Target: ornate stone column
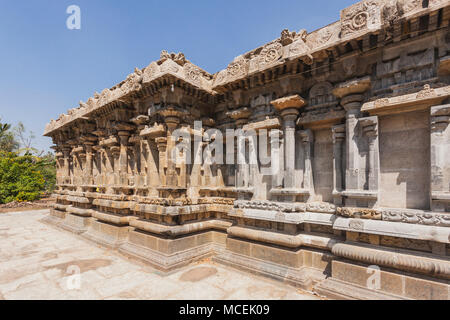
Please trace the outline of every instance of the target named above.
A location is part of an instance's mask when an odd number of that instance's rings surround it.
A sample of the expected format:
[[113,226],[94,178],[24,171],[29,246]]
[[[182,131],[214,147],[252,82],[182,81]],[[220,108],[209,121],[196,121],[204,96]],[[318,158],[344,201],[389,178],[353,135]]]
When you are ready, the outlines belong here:
[[[166,139],[166,129],[162,124],[154,123],[154,125],[144,127],[140,132],[142,143],[143,153],[145,153],[147,170],[146,172],[147,178],[147,185],[152,188],[149,191],[151,196],[157,196],[158,193],[156,189],[159,186],[165,183],[161,178],[164,174],[165,163],[161,161],[165,161]],[[159,143],[156,139],[163,138]]]
[[117,124],[115,128],[118,132],[119,142],[120,146],[119,161],[119,185],[126,186],[128,185],[128,150],[129,138],[131,134],[130,132],[136,128],[132,125],[125,122],[121,122]]
[[[279,173],[284,171],[284,158],[282,146],[283,131],[278,129],[272,129],[269,134],[270,136],[271,152],[272,174],[272,189],[279,189],[283,187],[283,176]],[[278,145],[278,149],[272,147]],[[275,162],[278,164],[275,166]]]
[[169,107],[159,112],[164,118],[165,122],[167,126],[167,147],[166,151],[167,157],[167,165],[166,182],[165,186],[172,187],[178,187],[178,176],[176,168],[176,159],[175,148],[176,142],[173,133],[180,123],[180,119],[185,115],[185,112],[175,107]]
[[364,118],[359,121],[361,125],[364,133],[368,138],[369,149],[368,158],[368,169],[367,167],[368,175],[367,183],[368,185],[368,190],[373,191],[378,191],[379,162],[378,147],[378,119],[377,115],[372,117]]
[[[236,166],[237,166],[236,179],[236,188],[240,189],[244,188],[248,188],[249,165],[244,161],[244,163],[239,163],[239,159],[243,157],[239,157],[239,153],[244,153],[245,157],[245,143],[243,147],[241,144],[244,138],[245,137],[241,136],[237,138],[236,148],[237,154],[235,151],[237,163]],[[237,130],[241,129],[248,122],[251,112],[247,107],[243,107],[236,110],[230,111],[228,114],[228,116],[235,120]],[[242,160],[246,159],[241,159]]]
[[358,144],[359,132],[357,131],[358,119],[361,114],[361,107],[364,100],[364,93],[371,88],[371,82],[369,77],[348,81],[339,85],[333,90],[333,94],[341,100],[341,105],[346,111],[346,162],[345,185],[346,206],[356,206],[356,198],[360,197],[359,193],[353,197],[352,190],[361,190],[359,179],[360,170],[359,165],[359,149]]
[[[148,186],[146,179],[147,171],[147,165],[145,157],[145,153],[149,152],[148,147],[148,142],[145,138],[141,136],[141,132],[145,129],[147,124],[149,120],[149,116],[140,115],[130,120],[132,122],[137,126],[136,134],[133,139],[135,144],[134,146],[135,160],[135,184],[138,188],[142,188]],[[139,109],[139,101],[136,101],[135,103],[137,111]]]
[[431,162],[431,176],[430,180],[431,186],[431,208],[433,211],[446,212],[450,212],[450,129],[449,125],[450,121],[450,104],[437,106],[431,108],[430,112],[431,118],[431,138],[430,142]]
[[342,198],[341,193],[343,190],[343,174],[342,170],[343,166],[343,157],[344,155],[343,144],[345,140],[346,132],[346,125],[338,125],[333,127],[332,126],[333,142],[333,193],[334,203],[337,205],[342,205]]
[[305,194],[309,194],[310,196],[314,193],[313,178],[311,153],[313,142],[314,144],[313,137],[313,133],[309,128],[308,130],[300,131],[299,134],[302,140],[304,151],[304,161],[303,184],[303,189],[305,190]]
[[156,142],[159,155],[159,178],[162,186],[163,186],[167,185],[166,180],[166,171],[167,165],[166,158],[167,142],[167,138],[165,137],[159,137],[155,139],[155,143]]
[[86,152],[86,156],[85,175],[85,185],[92,185],[93,183],[93,147],[94,143],[92,142],[86,142],[84,147],[85,147]]
[[128,146],[129,132],[125,131],[120,131],[119,134],[120,151],[119,156],[119,184],[122,185],[128,185],[128,181],[127,177],[128,173]]
[[299,113],[299,109],[303,107],[306,103],[304,99],[298,95],[293,95],[272,101],[271,103],[280,114],[283,120],[284,138],[285,164],[284,187],[290,189],[295,187],[295,139],[296,123]]
[[66,146],[62,148],[63,156],[63,184],[70,184],[70,177],[71,173],[70,170],[70,166],[71,148]]

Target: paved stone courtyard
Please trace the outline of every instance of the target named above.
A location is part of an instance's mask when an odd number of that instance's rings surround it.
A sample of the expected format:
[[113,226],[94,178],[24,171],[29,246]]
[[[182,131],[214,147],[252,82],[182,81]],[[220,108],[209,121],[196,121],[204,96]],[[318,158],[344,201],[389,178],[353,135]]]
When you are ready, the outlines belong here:
[[[114,251],[100,247],[77,236],[44,224],[39,221],[47,214],[47,210],[0,214],[0,299],[42,299],[46,300],[65,299],[234,299],[283,299],[292,300],[317,299],[317,297],[280,283],[240,272],[208,261],[204,261],[184,268],[169,275],[164,275],[156,270],[137,261],[130,260]],[[71,273],[78,267],[81,273],[79,279]],[[75,286],[78,282],[81,288],[69,290],[68,286]]]

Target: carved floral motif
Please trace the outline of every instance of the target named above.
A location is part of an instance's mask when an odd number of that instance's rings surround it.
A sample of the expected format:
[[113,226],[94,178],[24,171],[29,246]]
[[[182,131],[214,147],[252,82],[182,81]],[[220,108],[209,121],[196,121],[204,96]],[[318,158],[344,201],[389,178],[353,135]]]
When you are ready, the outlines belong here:
[[345,37],[352,34],[363,30],[369,28],[375,27],[381,23],[380,5],[379,5],[378,1],[364,1],[353,5],[353,6],[342,11],[341,21],[342,25],[342,36]]
[[267,46],[262,49],[260,56],[260,64],[270,64],[278,60],[282,57],[282,47],[281,43],[274,43],[272,44]]

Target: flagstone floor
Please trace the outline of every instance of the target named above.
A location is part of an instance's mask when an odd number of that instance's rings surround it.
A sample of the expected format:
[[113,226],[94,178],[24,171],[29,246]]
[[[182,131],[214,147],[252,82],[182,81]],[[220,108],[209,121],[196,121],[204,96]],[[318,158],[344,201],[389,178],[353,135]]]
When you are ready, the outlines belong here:
[[[244,273],[206,260],[189,266],[169,275],[165,275],[140,262],[131,260],[116,252],[99,246],[71,233],[54,228],[38,221],[47,214],[49,210],[32,211],[0,214],[0,299],[42,299],[46,300],[111,299],[188,299],[192,300],[203,299],[228,299],[233,300],[274,299],[301,300],[318,299],[318,297],[276,281]],[[75,273],[79,271],[79,276]]]

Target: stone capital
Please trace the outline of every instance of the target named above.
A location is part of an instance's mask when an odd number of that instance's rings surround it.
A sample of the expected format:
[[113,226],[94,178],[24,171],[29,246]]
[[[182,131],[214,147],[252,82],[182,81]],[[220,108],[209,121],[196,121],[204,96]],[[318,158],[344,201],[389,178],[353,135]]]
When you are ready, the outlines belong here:
[[114,127],[118,132],[124,132],[131,131],[135,130],[135,125],[131,124],[132,123],[122,122],[117,122]]
[[239,127],[244,125],[247,124],[248,120],[248,119],[252,113],[250,109],[246,107],[241,107],[241,108],[227,112],[227,114],[226,115],[234,120],[235,120],[237,126]]
[[364,133],[369,137],[375,138],[378,134],[378,117],[374,116],[365,118],[359,120],[359,122],[362,127]]
[[288,109],[295,109],[297,110],[301,108],[306,105],[306,101],[299,95],[292,95],[290,96],[289,96],[278,99],[271,101],[271,103],[275,108],[277,111],[281,112]]
[[311,143],[312,143],[314,138],[313,139],[313,134],[311,130],[307,129],[308,130],[299,131],[298,134],[301,139],[302,139],[302,143],[306,144]]
[[341,99],[347,96],[357,94],[359,95],[364,93],[371,88],[371,82],[370,77],[365,77],[363,78],[351,80],[340,84],[338,84],[332,92],[336,97]]
[[160,152],[165,152],[167,147],[167,138],[165,137],[159,137],[155,139],[156,145],[157,143],[157,147],[159,151]]
[[438,132],[443,131],[446,129],[450,122],[450,104],[445,105],[437,106],[431,108],[430,112],[431,120],[431,126],[432,132]]
[[346,126],[344,125],[339,125],[332,127],[332,131],[333,141],[335,143],[342,142],[345,140],[346,134]]

